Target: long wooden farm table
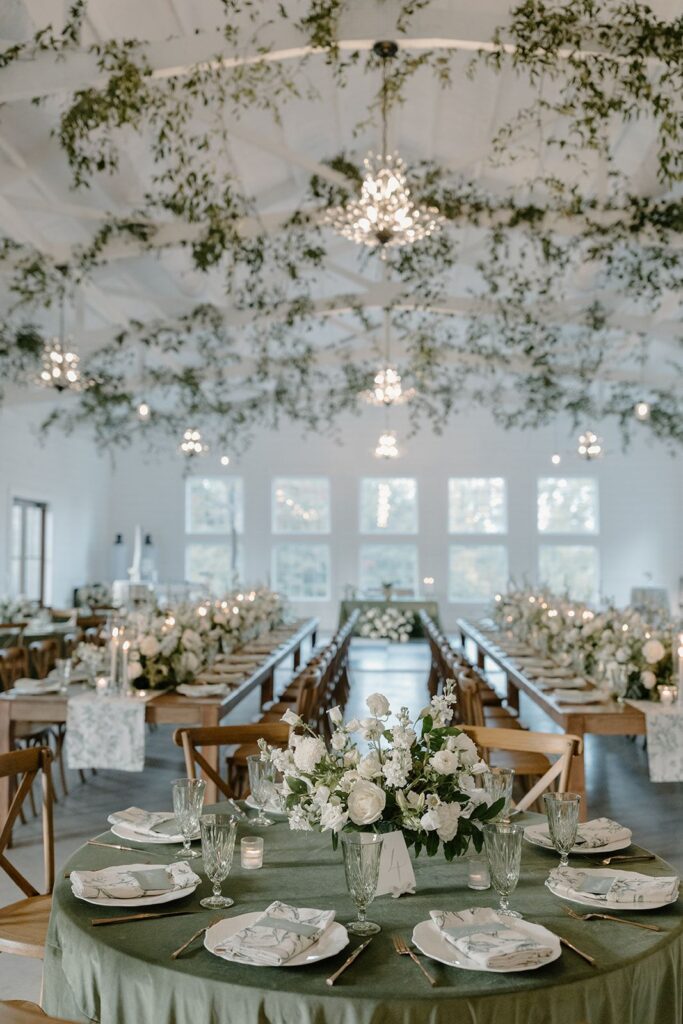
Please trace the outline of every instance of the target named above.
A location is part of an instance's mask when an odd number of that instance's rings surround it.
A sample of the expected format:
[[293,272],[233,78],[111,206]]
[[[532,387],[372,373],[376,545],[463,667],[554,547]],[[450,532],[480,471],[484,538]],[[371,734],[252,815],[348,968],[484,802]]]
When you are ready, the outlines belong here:
[[[262,703],[273,699],[274,671],[286,659],[293,656],[295,667],[300,663],[301,646],[308,637],[314,646],[319,623],[315,617],[301,622],[295,632],[255,668],[242,682],[223,697],[192,698],[174,692],[164,693],[146,701],[146,722],[182,726],[213,727],[219,725],[222,719],[235,709],[255,688],[260,687]],[[16,725],[29,722],[51,724],[66,723],[68,697],[60,694],[22,695],[11,690],[0,694],[0,754],[12,751]],[[9,779],[0,779],[0,824],[7,819],[10,797]],[[205,753],[205,757],[215,770],[219,771],[220,748],[211,746]],[[207,777],[206,803],[217,802],[218,793],[214,783]]]
[[[646,720],[642,712],[626,703],[621,703],[614,700],[600,704],[572,705],[565,704],[551,696],[549,691],[536,685],[534,681],[525,675],[524,671],[493,637],[484,633],[475,625],[464,619],[457,619],[457,633],[465,651],[468,643],[474,647],[477,666],[484,669],[486,659],[494,662],[504,675],[506,680],[508,705],[515,710],[519,710],[519,696],[521,691],[553,720],[564,732],[584,738],[586,734],[611,735],[638,735],[646,733]],[[581,794],[582,820],[586,820],[588,812],[585,785],[584,752],[574,758],[570,780],[570,789]]]

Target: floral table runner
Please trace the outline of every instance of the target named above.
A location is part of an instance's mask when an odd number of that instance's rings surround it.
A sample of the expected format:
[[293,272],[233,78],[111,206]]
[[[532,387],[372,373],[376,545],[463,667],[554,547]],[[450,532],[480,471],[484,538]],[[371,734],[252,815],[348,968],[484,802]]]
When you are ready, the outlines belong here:
[[70,768],[90,768],[113,769],[135,772],[143,772],[145,757],[145,699],[124,696],[108,697],[91,694],[80,694],[69,698],[67,708],[67,734],[66,738],[67,762]]
[[683,706],[667,706],[649,701],[629,700],[628,702],[646,715],[649,765],[650,779],[654,782],[670,782],[683,781]]

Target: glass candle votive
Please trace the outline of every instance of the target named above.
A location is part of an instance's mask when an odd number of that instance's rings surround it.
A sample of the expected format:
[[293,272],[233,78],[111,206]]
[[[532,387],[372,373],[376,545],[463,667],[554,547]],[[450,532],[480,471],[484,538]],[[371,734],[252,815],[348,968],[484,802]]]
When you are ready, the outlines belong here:
[[677,689],[675,686],[661,685],[658,688],[660,703],[664,705],[672,705],[675,701],[677,697]]
[[98,696],[105,696],[109,692],[110,688],[109,684],[110,682],[109,678],[105,676],[98,676],[95,682],[95,686],[96,692]]
[[261,868],[263,864],[263,858],[264,842],[263,837],[248,836],[242,838],[240,843],[241,861],[241,866],[248,870],[253,870]]
[[490,876],[488,862],[486,856],[482,854],[471,853],[468,857],[468,887],[474,890],[485,890],[490,888]]

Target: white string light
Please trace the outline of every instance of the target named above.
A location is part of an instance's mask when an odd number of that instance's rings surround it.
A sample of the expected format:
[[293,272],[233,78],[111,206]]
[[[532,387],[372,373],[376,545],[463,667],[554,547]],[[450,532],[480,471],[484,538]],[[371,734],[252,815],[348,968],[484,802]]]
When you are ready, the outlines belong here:
[[191,457],[204,454],[208,451],[208,447],[202,440],[200,431],[196,429],[188,429],[184,432],[183,439],[179,446],[179,451],[186,456]]

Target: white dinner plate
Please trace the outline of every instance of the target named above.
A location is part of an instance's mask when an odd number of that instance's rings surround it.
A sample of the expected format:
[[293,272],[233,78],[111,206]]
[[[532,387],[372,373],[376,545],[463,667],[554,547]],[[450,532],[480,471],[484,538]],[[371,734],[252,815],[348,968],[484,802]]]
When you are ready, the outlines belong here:
[[[175,890],[154,896],[146,896],[129,899],[119,899],[107,897],[90,898],[78,895],[72,888],[72,892],[75,897],[96,906],[117,907],[140,907],[166,903],[179,900],[194,893],[199,884],[199,880],[195,884],[179,890]],[[150,868],[150,864],[133,864],[125,866],[130,870],[146,871]]]
[[[348,932],[344,926],[335,921],[328,926],[318,941],[296,956],[284,963],[281,967],[296,967],[305,966],[332,957],[342,950],[349,942]],[[238,962],[242,965],[250,966],[243,960],[236,960],[229,952],[217,951],[215,947],[245,927],[252,926],[262,915],[263,911],[256,911],[221,920],[206,931],[204,941],[205,948],[214,955],[231,962]],[[257,967],[271,967],[276,965],[253,964]]]
[[[550,891],[561,899],[574,903],[589,907],[595,910],[617,910],[630,913],[634,911],[646,911],[658,909],[676,902],[678,898],[678,893],[672,900],[652,902],[619,902],[592,897],[588,894],[575,894],[570,896],[556,890],[547,879],[545,884]],[[604,875],[606,872],[617,877],[629,877],[628,872],[605,867],[597,869],[581,869],[593,874]]]
[[526,932],[535,939],[549,945],[553,951],[546,959],[536,965],[512,969],[486,968],[467,957],[446,940],[432,920],[423,921],[415,926],[412,937],[413,944],[426,956],[444,964],[462,969],[487,973],[515,973],[539,969],[559,958],[561,954],[561,945],[558,937],[543,927],[520,919],[514,919],[512,923],[521,930]]
[[[587,848],[583,846],[576,846],[570,851],[570,855],[587,855],[599,857],[604,854],[624,849],[631,845],[632,838],[617,840],[599,847]],[[539,834],[547,827],[539,824],[527,826],[524,832],[524,838],[532,845],[554,852],[554,848],[550,840]]]
[[[162,835],[154,837],[143,834],[124,824],[111,824],[111,832],[116,836],[129,842],[134,842],[142,844],[158,845],[178,845],[183,842],[183,838],[180,834],[176,837],[164,836]],[[200,831],[198,830],[192,838],[193,841],[200,839]]]
[[[277,802],[273,802],[269,801],[263,811],[267,814],[275,814],[285,818],[287,817],[286,811],[283,810],[281,805]],[[251,810],[258,810],[258,807],[251,793],[249,794],[244,802]]]

